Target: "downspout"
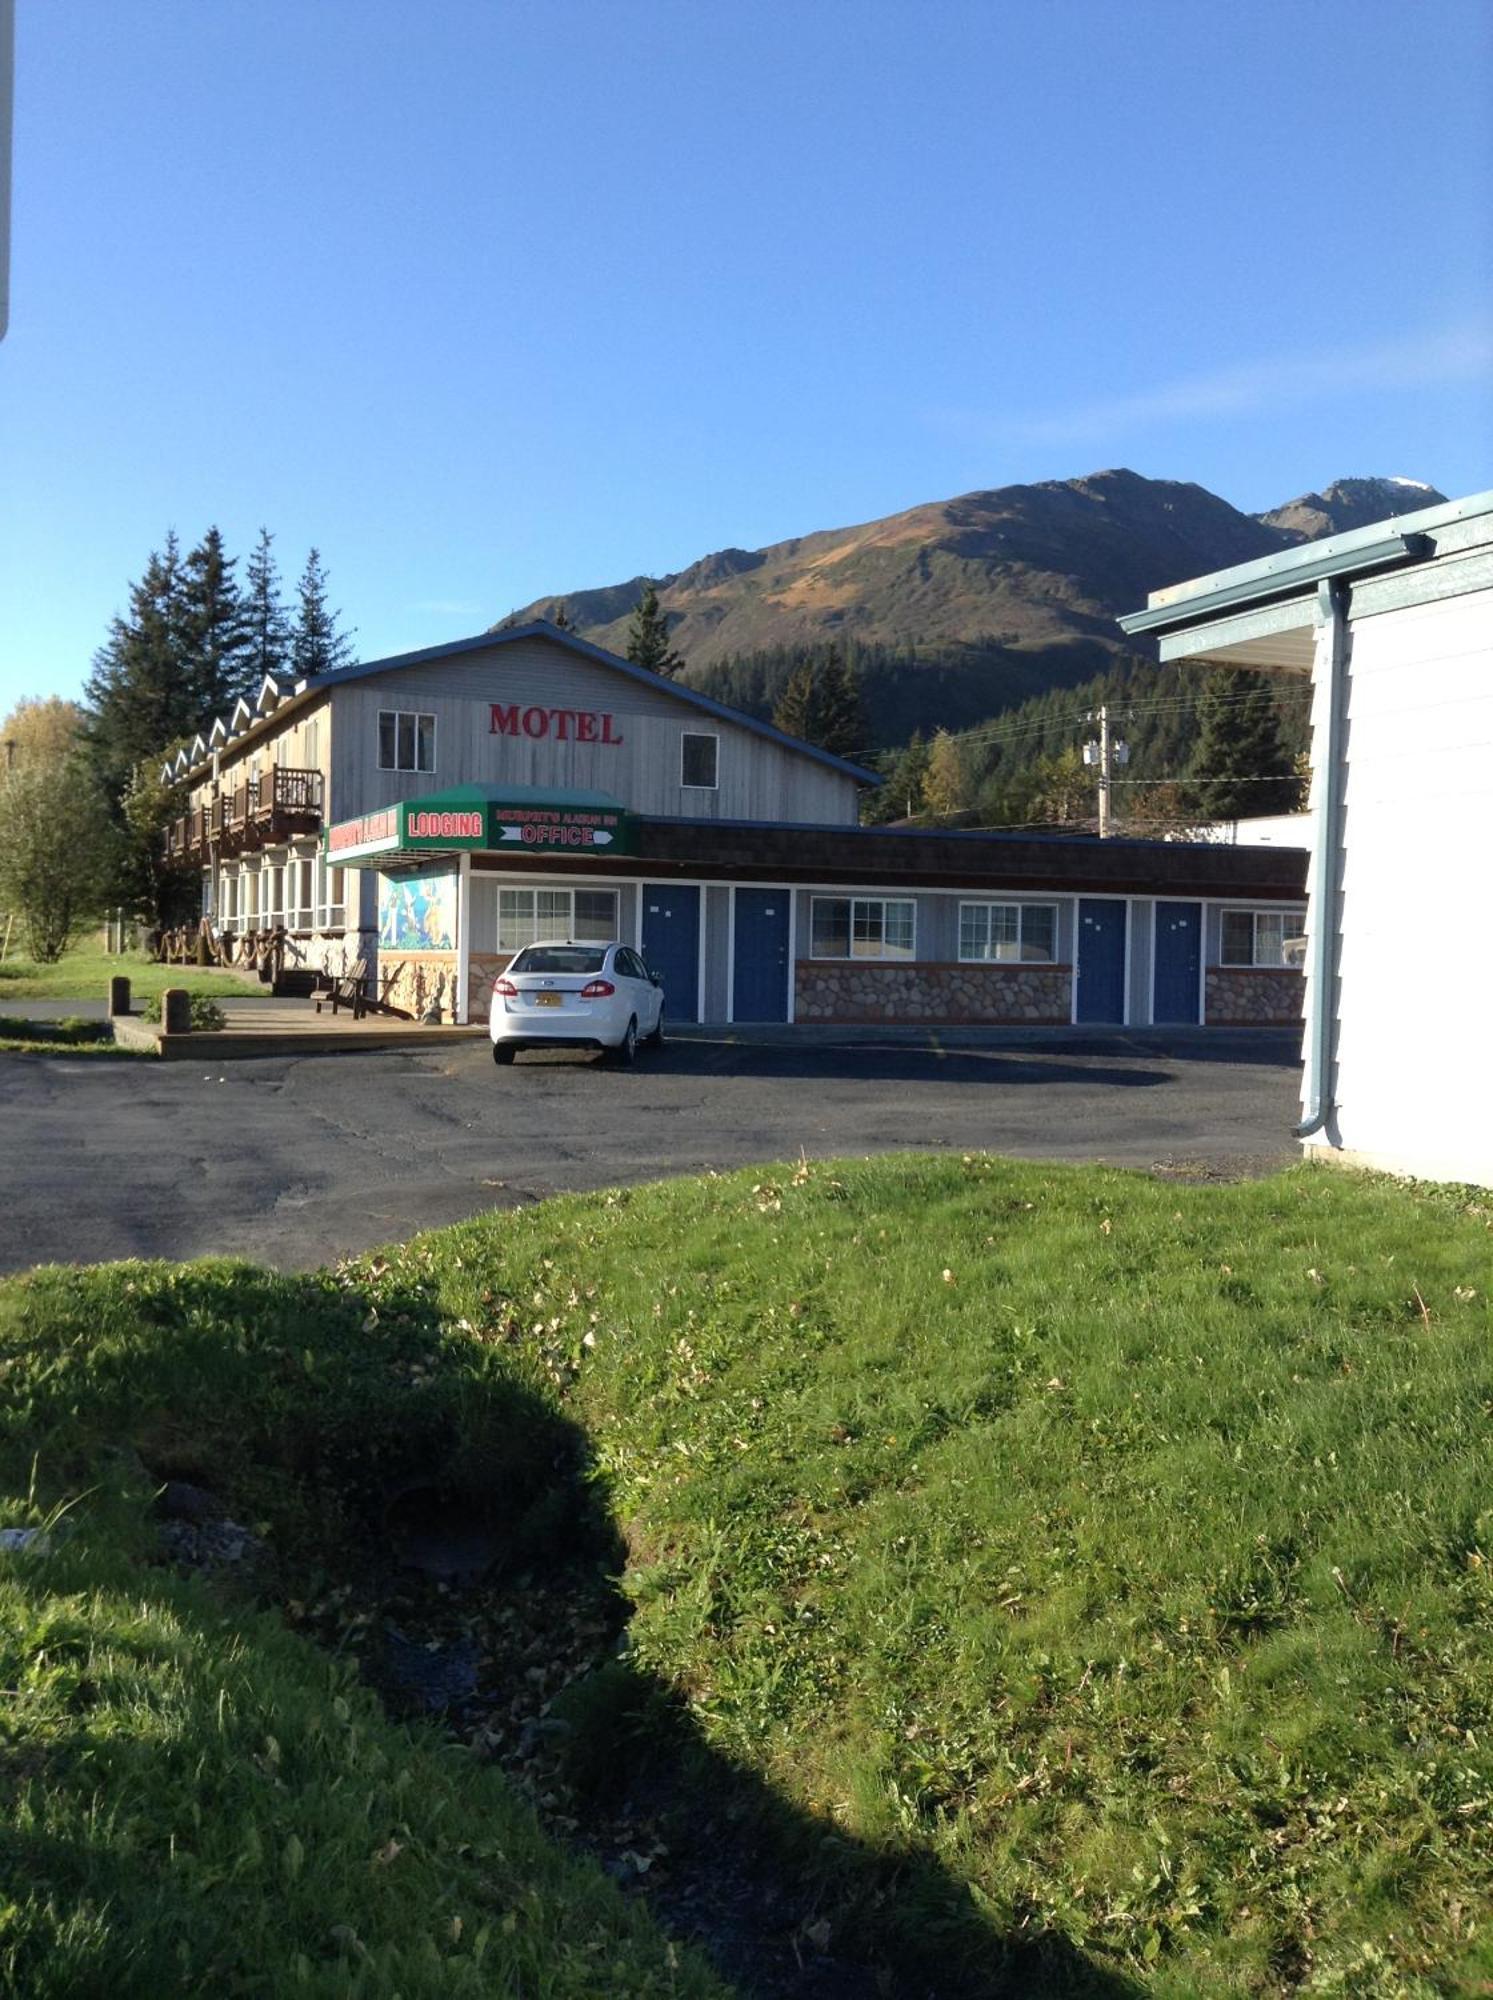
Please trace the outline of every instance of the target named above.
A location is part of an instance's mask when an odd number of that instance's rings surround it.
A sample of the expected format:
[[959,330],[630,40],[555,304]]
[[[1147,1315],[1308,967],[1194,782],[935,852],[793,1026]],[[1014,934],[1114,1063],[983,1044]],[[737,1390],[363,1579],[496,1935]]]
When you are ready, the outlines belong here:
[[1326,578],[1318,584],[1318,626],[1326,638],[1324,742],[1314,747],[1319,783],[1313,830],[1314,923],[1311,938],[1311,994],[1309,1100],[1303,1120],[1293,1128],[1295,1137],[1304,1139],[1324,1129],[1336,1108],[1332,1085],[1335,1008],[1336,941],[1341,880],[1341,822],[1350,586],[1344,577]]

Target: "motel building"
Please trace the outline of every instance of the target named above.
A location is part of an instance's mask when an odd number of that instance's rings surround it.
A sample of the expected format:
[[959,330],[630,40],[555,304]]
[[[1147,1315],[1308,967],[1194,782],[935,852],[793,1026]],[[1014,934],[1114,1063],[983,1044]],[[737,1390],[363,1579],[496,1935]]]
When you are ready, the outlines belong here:
[[223,934],[284,928],[288,966],[341,973],[366,960],[378,996],[422,1019],[484,1020],[493,983],[519,948],[534,940],[623,938],[662,976],[670,1023],[1276,1025],[1300,1020],[1302,976],[1289,945],[1303,926],[1305,850],[859,826],[860,797],[875,775],[540,621],[295,683],[271,681],[166,766],[163,776],[187,787],[187,810],[168,833],[169,851],[201,866],[203,912]]

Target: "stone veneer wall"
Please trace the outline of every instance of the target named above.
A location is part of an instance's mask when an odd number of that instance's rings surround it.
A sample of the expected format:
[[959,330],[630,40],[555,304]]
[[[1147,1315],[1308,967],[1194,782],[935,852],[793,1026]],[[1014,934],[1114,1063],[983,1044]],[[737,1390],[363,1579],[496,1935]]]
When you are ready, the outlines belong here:
[[795,968],[795,1018],[800,1023],[830,1023],[1067,1024],[1071,1017],[1071,967],[1061,964],[965,964],[799,961]]
[[1208,967],[1205,977],[1205,1021],[1207,1025],[1295,1025],[1302,1020],[1305,990],[1304,973],[1291,968],[1257,967]]
[[485,1023],[489,1015],[494,982],[511,960],[513,953],[490,954],[473,952],[469,956],[469,988],[468,1021]]
[[409,1013],[417,1021],[432,1001],[438,1002],[442,1023],[453,1023],[457,992],[457,960],[454,952],[404,953],[386,948],[379,953],[378,972],[374,989],[378,998]]

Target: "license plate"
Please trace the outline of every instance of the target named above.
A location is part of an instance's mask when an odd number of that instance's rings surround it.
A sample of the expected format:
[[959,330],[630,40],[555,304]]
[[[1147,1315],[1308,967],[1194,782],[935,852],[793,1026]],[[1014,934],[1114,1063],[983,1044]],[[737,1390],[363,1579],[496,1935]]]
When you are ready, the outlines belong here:
[[562,995],[558,993],[546,993],[538,993],[535,997],[535,1004],[539,1006],[556,1007],[562,1005]]

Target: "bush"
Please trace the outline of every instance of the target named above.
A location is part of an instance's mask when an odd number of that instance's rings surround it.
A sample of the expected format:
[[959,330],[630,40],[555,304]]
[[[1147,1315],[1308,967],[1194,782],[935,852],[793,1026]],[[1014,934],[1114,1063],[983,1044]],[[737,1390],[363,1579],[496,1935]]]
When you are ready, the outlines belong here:
[[[198,1032],[219,1031],[226,1027],[226,1015],[211,997],[200,994],[192,994],[189,1001],[189,1016],[191,1029]],[[147,999],[141,1009],[142,1019],[157,1026],[162,1020],[164,995],[156,994]]]

